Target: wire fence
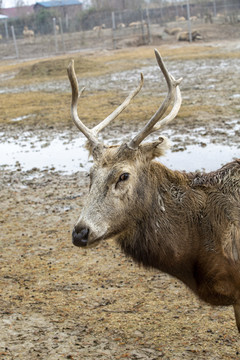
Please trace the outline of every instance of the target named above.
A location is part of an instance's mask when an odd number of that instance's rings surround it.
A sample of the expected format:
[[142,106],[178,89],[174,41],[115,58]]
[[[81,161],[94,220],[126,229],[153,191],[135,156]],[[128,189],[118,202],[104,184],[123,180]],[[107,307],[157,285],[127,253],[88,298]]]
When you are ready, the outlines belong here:
[[163,7],[151,9],[132,10],[112,12],[97,12],[84,17],[76,16],[70,19],[67,17],[51,17],[45,25],[32,17],[31,21],[27,18],[13,22],[0,22],[0,59],[19,58],[23,59],[28,58],[45,57],[53,55],[79,51],[86,49],[114,49],[129,46],[137,46],[151,43],[152,39],[162,39],[165,35],[164,28],[175,27],[187,30],[189,26],[189,20],[193,26],[201,24],[231,24],[240,26],[240,3],[218,2],[209,2],[207,6],[203,6],[202,3],[191,5],[190,10],[191,17],[188,20],[187,7],[183,5]]

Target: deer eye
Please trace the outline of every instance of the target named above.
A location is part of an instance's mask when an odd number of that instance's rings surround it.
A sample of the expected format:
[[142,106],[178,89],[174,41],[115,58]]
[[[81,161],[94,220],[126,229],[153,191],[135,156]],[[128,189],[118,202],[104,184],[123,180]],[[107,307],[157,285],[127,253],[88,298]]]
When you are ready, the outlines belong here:
[[121,174],[118,181],[120,182],[125,181],[129,178],[130,174],[128,173],[125,173]]

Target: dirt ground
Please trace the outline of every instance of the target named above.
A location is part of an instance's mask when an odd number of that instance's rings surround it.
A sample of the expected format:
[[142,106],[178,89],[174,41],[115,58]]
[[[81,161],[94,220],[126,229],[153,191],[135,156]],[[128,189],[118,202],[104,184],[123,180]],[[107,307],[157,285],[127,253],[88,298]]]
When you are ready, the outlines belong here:
[[[23,359],[28,360],[43,359],[55,360],[66,359],[83,360],[141,359],[145,360],[240,359],[240,336],[237,331],[232,308],[212,307],[200,301],[180,282],[158,271],[140,268],[122,254],[113,241],[108,241],[88,250],[76,248],[71,244],[71,229],[79,214],[88,190],[88,182],[85,169],[69,174],[58,172],[53,169],[42,170],[37,167],[26,172],[19,163],[13,169],[1,163],[0,192],[1,209],[0,218],[1,229],[0,252],[1,270],[0,317],[0,360]],[[173,69],[176,77],[184,76],[182,87],[183,103],[179,116],[169,127],[176,134],[173,146],[180,152],[190,141],[194,129],[202,129],[216,143],[239,147],[240,130],[232,131],[231,122],[240,123],[239,87],[240,75],[240,51],[239,40],[230,39],[218,42],[201,42],[194,45],[165,43],[158,47],[167,63],[169,70]],[[66,131],[66,142],[78,136],[69,116],[70,91],[65,70],[70,57],[66,55],[61,57],[23,62],[0,62],[1,142],[7,142],[9,138],[24,136],[30,143],[35,135],[49,143],[58,134]],[[79,82],[87,83],[89,89],[81,101],[81,117],[90,126],[109,114],[127,94],[126,83],[128,88],[126,71],[133,71],[155,65],[153,46],[112,51],[88,52],[74,55]],[[116,132],[129,133],[142,125],[159,104],[158,81],[146,80],[146,87],[134,102],[104,134],[104,139],[113,138]],[[165,94],[164,82],[160,91],[160,99]],[[195,144],[205,146],[196,135]],[[204,77],[200,67],[209,68]],[[28,116],[20,121],[11,121],[18,117]]]

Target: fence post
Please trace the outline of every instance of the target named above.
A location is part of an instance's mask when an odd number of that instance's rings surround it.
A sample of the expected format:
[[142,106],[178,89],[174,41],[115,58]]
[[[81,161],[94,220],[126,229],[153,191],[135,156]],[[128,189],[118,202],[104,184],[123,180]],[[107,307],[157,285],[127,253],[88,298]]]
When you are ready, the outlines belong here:
[[6,39],[8,40],[9,38],[8,27],[7,22],[7,18],[4,22],[5,28]]
[[151,35],[150,24],[149,9],[147,5],[146,11],[147,19],[147,25],[148,35],[147,33],[148,37],[148,44],[152,43],[152,39]]
[[191,44],[192,40],[192,36],[191,27],[190,12],[189,0],[187,0],[187,11],[188,25],[189,41]]
[[163,13],[162,4],[162,0],[160,0],[160,22],[161,26],[163,22]]
[[176,20],[179,16],[178,7],[178,4],[175,4],[176,16]]
[[144,30],[144,26],[143,15],[143,11],[141,7],[140,11],[141,21],[141,25],[142,39],[144,44],[146,44],[146,40]]
[[116,45],[115,34],[116,27],[115,18],[115,14],[116,13],[112,12],[112,37],[113,45],[113,49],[116,49]]
[[213,12],[215,18],[217,14],[216,6],[216,2],[217,1],[213,0]]
[[66,52],[64,40],[63,32],[62,21],[60,17],[59,16],[60,31],[61,33],[62,45],[64,53]]
[[53,18],[53,29],[54,33],[55,47],[55,52],[58,53],[58,44],[56,30],[56,18]]
[[14,43],[16,55],[17,58],[19,58],[19,53],[18,49],[15,35],[14,26],[12,25],[11,27],[12,35]]
[[66,12],[65,21],[67,32],[69,29],[69,17],[67,13]]
[[224,0],[224,8],[225,18],[227,16],[228,12],[228,8],[226,0]]

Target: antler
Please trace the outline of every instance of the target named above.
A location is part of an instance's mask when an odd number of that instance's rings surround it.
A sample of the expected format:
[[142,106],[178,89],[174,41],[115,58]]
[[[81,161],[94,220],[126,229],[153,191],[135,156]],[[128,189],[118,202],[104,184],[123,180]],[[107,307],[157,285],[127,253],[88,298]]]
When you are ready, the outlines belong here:
[[75,124],[81,132],[85,135],[92,145],[98,145],[99,143],[98,139],[92,131],[84,125],[78,116],[77,107],[78,99],[81,95],[83,92],[85,88],[82,88],[79,95],[79,93],[78,84],[74,68],[74,60],[71,60],[71,61],[67,69],[67,71],[72,90],[72,95],[71,112],[72,118]]
[[[160,106],[156,112],[140,132],[129,142],[128,146],[133,149],[136,149],[143,140],[150,134],[158,130],[164,125],[168,123],[174,119],[178,113],[181,105],[182,100],[179,85],[182,79],[175,80],[173,76],[168,72],[158,51],[155,48],[155,55],[159,66],[164,76],[167,83],[168,88],[168,92],[163,102]],[[170,113],[164,118],[156,125],[159,120],[165,113],[173,98],[175,98],[173,107]]]
[[90,129],[84,125],[78,116],[77,107],[78,99],[81,95],[84,90],[84,88],[79,92],[78,88],[78,84],[74,68],[74,60],[71,61],[67,69],[68,75],[72,90],[72,97],[71,110],[72,118],[75,124],[78,128],[87,138],[93,147],[94,147],[100,144],[100,142],[97,137],[97,134],[104,128],[113,120],[128,106],[130,102],[138,93],[141,89],[143,84],[143,76],[141,72],[141,79],[139,84],[128,96],[118,108],[114,110],[111,114],[100,123],[92,129]]

